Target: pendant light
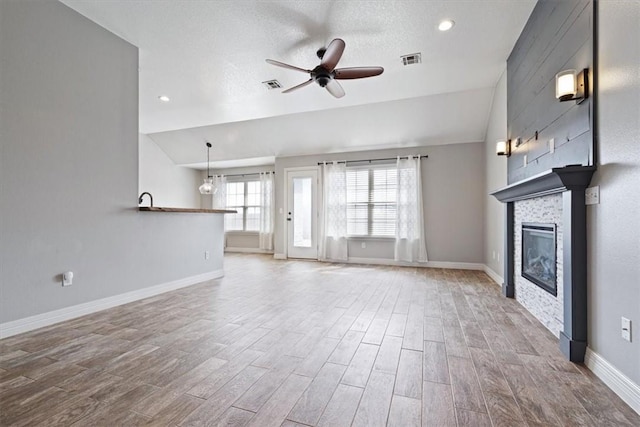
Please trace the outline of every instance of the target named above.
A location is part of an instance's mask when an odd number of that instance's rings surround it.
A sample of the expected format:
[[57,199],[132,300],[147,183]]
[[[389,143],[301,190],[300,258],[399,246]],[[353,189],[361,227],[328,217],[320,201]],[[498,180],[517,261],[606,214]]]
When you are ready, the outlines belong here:
[[204,195],[211,195],[217,193],[217,187],[213,183],[213,178],[210,173],[210,160],[209,155],[212,144],[206,141],[207,151],[207,178],[204,179],[204,183],[199,187],[199,192]]

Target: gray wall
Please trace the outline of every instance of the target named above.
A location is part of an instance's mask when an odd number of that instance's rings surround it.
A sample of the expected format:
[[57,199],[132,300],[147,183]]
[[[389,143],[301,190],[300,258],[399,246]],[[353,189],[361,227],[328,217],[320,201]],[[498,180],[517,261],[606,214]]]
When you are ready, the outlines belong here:
[[[589,251],[588,255],[589,301],[589,346],[624,373],[635,383],[640,385],[640,160],[640,29],[640,3],[634,0],[624,1],[599,1],[598,90],[599,164],[591,184],[600,186],[600,204],[587,207],[588,223]],[[633,339],[632,344],[620,338],[620,316],[630,318],[634,323],[632,327]]]
[[[216,235],[222,224],[222,215],[145,213],[137,211],[138,181],[138,60],[137,49],[58,2],[0,1],[0,192],[0,323],[220,269],[222,265],[222,235]],[[59,274],[68,270],[75,271],[74,285],[64,288],[59,285]],[[204,250],[212,251],[211,260],[204,261]]]
[[[283,253],[285,247],[283,227],[283,214],[279,213],[279,208],[284,209],[284,169],[292,167],[315,166],[321,161],[369,159],[393,157],[411,154],[429,155],[429,159],[422,159],[423,197],[427,248],[429,261],[479,263],[483,263],[484,184],[484,142],[473,143],[418,147],[395,150],[384,150],[276,158],[276,209],[275,254]],[[349,246],[349,257],[393,259],[393,241],[374,239],[367,242],[367,248],[363,249],[359,246],[362,239],[354,239]]]
[[496,274],[502,278],[504,262],[503,258],[504,248],[504,226],[505,220],[504,205],[489,193],[507,185],[507,156],[496,156],[496,141],[501,140],[506,140],[507,128],[507,88],[505,71],[496,85],[493,99],[491,112],[489,118],[485,142],[485,163],[486,167],[485,182],[484,247],[484,263]]
[[[572,164],[593,165],[593,131],[592,126],[593,96],[578,105],[575,101],[559,102],[555,97],[555,75],[562,70],[589,68],[593,77],[593,2],[589,0],[539,0],[507,61],[508,111],[508,135],[510,139],[521,138],[524,143],[518,147],[512,142],[512,154],[508,160],[508,181],[513,183],[552,168]],[[553,138],[555,142],[555,152],[550,153],[549,142]],[[538,130],[538,140],[534,138]]]

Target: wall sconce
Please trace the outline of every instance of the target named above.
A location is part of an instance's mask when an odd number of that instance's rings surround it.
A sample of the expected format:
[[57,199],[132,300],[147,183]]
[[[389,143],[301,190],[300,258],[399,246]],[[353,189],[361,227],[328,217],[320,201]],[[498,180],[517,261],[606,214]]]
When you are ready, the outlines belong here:
[[560,100],[561,102],[575,100],[578,105],[588,98],[588,69],[584,69],[579,72],[575,70],[564,70],[556,75],[556,98]]
[[510,140],[505,141],[501,140],[496,143],[496,154],[499,155],[503,155],[510,156]]

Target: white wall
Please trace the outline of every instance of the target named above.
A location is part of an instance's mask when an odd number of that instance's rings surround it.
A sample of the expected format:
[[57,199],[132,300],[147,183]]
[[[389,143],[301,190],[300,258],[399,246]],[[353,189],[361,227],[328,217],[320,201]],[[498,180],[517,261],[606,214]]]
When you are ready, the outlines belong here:
[[[0,324],[47,312],[168,282],[217,271],[222,268],[222,215],[149,213],[138,211],[138,53],[136,48],[58,2],[0,1],[0,232]],[[68,269],[75,272],[74,285],[62,288],[59,275]],[[204,259],[204,250],[212,252],[209,260]]]
[[[474,143],[416,147],[393,150],[383,150],[276,158],[276,207],[275,254],[284,253],[284,216],[277,210],[284,207],[284,169],[292,167],[316,166],[319,161],[387,158],[411,154],[429,155],[429,159],[422,159],[423,194],[426,238],[429,261],[467,263],[483,263],[484,184],[484,143]],[[349,257],[393,259],[393,241],[372,240],[367,243],[367,248],[361,249],[359,242],[359,238],[349,244]]]
[[507,156],[497,156],[495,150],[497,140],[507,140],[507,74],[505,70],[499,80],[495,89],[485,140],[485,163],[486,167],[484,192],[485,196],[484,237],[484,262],[497,276],[503,277],[504,259],[504,228],[505,220],[504,205],[494,197],[490,193],[507,185]]
[[[591,184],[600,186],[600,205],[588,206],[588,279],[589,347],[606,359],[640,386],[640,42],[640,2],[634,0],[620,1],[599,1],[598,84],[598,169]],[[633,343],[622,340],[620,334],[621,315],[633,320]]]
[[[153,195],[155,206],[168,207],[201,208],[200,195],[198,188],[202,182],[199,171],[176,165],[157,145],[150,137],[144,134],[139,134],[139,170],[138,193],[149,192]],[[146,195],[143,203],[144,207],[148,205],[149,200]]]

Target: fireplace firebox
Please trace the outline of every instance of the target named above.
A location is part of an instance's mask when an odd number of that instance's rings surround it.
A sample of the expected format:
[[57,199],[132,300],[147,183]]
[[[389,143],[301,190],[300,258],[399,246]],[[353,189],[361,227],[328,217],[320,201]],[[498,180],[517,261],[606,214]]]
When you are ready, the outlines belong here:
[[556,224],[522,223],[522,264],[521,272],[522,276],[551,294],[557,297],[557,286],[556,239]]

